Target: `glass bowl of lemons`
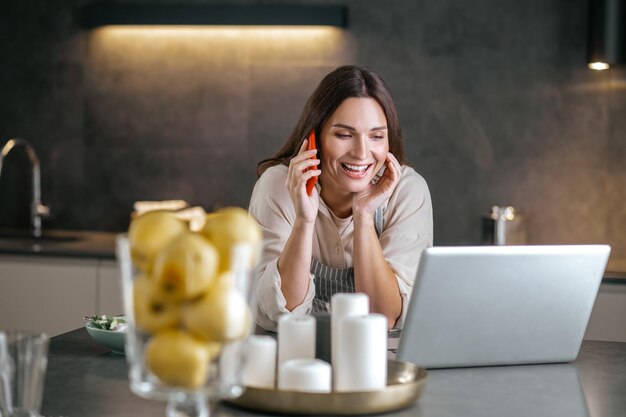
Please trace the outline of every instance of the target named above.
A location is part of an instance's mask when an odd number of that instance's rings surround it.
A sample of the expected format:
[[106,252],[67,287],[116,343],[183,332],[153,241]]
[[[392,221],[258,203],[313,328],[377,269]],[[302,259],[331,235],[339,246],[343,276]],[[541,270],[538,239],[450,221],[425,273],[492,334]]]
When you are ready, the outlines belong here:
[[131,390],[141,397],[168,401],[167,416],[209,416],[209,402],[236,397],[243,393],[241,370],[245,363],[244,342],[254,329],[256,306],[249,272],[257,262],[260,251],[261,233],[259,226],[243,208],[230,207],[208,214],[202,227],[192,231],[187,224],[168,211],[152,211],[133,218],[127,234],[118,235],[116,251],[121,274],[125,314],[127,325],[125,346]]

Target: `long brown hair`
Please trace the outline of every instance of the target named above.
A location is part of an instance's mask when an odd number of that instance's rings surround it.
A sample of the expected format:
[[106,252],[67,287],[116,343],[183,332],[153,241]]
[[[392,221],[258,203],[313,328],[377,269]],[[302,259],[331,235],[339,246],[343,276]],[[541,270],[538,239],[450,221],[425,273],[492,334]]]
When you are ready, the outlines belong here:
[[[401,164],[406,164],[403,139],[396,108],[389,90],[382,78],[376,73],[368,68],[351,65],[346,65],[338,68],[326,75],[307,101],[299,120],[287,141],[275,156],[262,160],[257,166],[257,173],[259,177],[269,167],[280,164],[288,165],[290,160],[297,155],[302,143],[309,135],[311,131],[315,128],[316,138],[320,138],[322,128],[343,101],[348,98],[374,98],[384,111],[387,121],[389,150]],[[318,158],[321,158],[320,151],[321,147],[318,142]]]

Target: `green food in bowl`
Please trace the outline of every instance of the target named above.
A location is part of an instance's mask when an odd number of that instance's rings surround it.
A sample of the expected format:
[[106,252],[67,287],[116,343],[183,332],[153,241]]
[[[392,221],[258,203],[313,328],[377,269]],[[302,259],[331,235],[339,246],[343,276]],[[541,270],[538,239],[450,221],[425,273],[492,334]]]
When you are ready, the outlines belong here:
[[125,351],[125,340],[126,330],[117,331],[107,330],[100,329],[94,326],[93,323],[90,322],[86,324],[86,328],[91,337],[101,344],[110,348],[112,352],[117,354],[124,355]]
[[124,316],[115,316],[99,315],[95,315],[88,318],[92,327],[104,330],[122,330],[126,325],[126,321]]

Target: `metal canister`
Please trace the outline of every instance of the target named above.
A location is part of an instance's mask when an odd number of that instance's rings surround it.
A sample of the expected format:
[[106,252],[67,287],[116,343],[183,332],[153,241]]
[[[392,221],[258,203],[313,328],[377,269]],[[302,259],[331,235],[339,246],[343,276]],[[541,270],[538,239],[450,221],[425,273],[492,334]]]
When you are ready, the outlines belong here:
[[490,214],[482,218],[482,240],[483,244],[492,245],[522,245],[527,243],[527,239],[525,227],[523,219],[516,211],[514,207],[510,206],[492,206]]

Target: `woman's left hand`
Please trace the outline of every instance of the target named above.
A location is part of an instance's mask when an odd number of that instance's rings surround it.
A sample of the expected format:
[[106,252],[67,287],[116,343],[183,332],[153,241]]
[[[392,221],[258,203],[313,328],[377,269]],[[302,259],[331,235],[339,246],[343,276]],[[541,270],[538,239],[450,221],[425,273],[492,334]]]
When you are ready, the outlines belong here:
[[388,153],[385,163],[386,168],[383,174],[375,184],[371,184],[363,191],[354,194],[353,199],[353,216],[361,216],[363,217],[372,216],[374,212],[385,200],[389,198],[396,187],[399,181],[401,174],[401,165],[392,153]]

